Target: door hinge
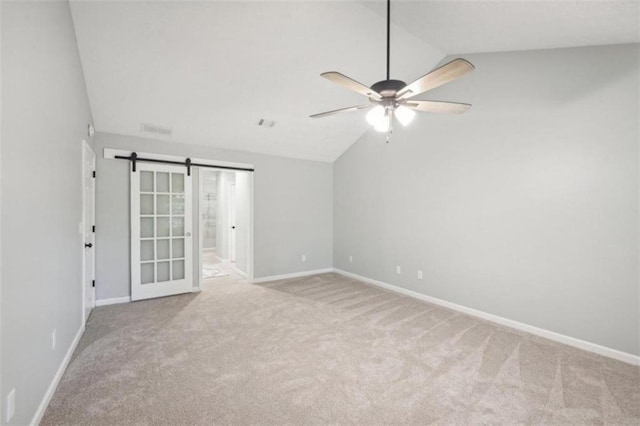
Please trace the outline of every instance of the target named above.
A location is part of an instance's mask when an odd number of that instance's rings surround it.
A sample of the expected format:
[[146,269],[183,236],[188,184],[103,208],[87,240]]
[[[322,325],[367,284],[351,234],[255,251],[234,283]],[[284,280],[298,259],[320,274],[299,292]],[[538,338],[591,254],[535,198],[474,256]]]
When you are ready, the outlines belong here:
[[95,178],[96,178],[96,171],[93,171],[92,173],[92,177]]
[[96,228],[94,224],[92,227],[92,232],[95,233]]
[[95,287],[95,280],[92,280],[92,287]]

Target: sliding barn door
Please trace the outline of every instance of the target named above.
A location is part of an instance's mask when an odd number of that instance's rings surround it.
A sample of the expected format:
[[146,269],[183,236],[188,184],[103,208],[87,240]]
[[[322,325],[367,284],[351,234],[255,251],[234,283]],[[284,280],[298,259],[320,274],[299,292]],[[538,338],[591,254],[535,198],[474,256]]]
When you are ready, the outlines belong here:
[[131,171],[131,264],[132,300],[138,300],[172,295],[193,291],[192,278],[192,200],[191,179],[185,167],[138,163],[135,172]]

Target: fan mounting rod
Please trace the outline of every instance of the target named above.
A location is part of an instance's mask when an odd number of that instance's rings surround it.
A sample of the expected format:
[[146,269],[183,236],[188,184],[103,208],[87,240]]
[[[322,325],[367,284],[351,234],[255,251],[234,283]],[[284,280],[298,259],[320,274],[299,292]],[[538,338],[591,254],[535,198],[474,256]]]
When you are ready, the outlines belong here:
[[387,50],[386,75],[386,79],[390,81],[390,10],[391,12],[390,1],[392,0],[387,0]]
[[386,63],[386,80],[380,81],[372,85],[371,89],[382,96],[383,98],[394,97],[397,92],[406,86],[405,82],[398,80],[390,80],[390,22],[391,0],[387,0],[387,17],[386,24],[387,28]]

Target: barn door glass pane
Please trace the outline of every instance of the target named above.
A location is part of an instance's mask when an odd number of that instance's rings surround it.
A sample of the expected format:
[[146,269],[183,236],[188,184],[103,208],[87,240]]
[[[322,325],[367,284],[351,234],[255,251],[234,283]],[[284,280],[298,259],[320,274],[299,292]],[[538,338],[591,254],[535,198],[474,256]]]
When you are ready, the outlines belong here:
[[168,217],[160,217],[156,219],[157,227],[157,236],[160,237],[169,237],[170,235],[170,218]]
[[160,259],[166,259],[170,258],[169,251],[169,240],[167,239],[160,239],[158,240],[157,241],[157,258]]
[[184,174],[178,173],[172,173],[172,191],[174,194],[179,193],[184,193]]
[[168,193],[169,191],[169,173],[163,172],[156,172],[156,183],[157,187],[155,191],[163,193]]
[[150,263],[142,263],[141,266],[141,282],[142,284],[146,284],[153,283],[154,281],[154,263],[152,262]]

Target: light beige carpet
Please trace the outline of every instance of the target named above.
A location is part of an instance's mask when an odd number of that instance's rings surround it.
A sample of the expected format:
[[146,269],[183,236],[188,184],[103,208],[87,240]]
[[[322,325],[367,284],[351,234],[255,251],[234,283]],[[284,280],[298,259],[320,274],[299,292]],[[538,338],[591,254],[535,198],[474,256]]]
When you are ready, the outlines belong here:
[[208,289],[199,293],[95,309],[72,361],[59,386],[41,424],[116,424],[210,425],[285,424],[444,424],[638,424],[640,420],[639,368],[545,340],[369,286],[333,273],[260,285],[238,283],[228,279],[209,280]]

